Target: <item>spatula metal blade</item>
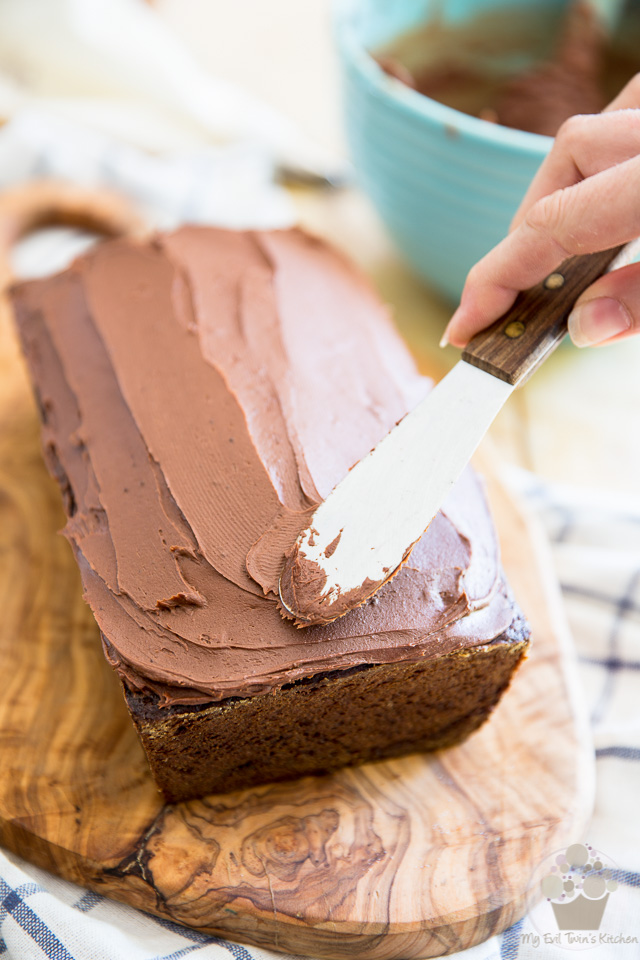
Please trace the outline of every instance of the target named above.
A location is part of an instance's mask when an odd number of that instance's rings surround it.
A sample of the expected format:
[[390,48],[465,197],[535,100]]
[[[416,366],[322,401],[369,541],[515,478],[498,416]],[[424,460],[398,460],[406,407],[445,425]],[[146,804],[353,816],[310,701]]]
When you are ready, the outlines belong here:
[[329,622],[368,598],[396,572],[432,520],[495,417],[513,390],[511,385],[461,360],[415,409],[348,473],[313,515],[310,525],[300,536],[280,579],[280,594],[283,605],[299,624]]

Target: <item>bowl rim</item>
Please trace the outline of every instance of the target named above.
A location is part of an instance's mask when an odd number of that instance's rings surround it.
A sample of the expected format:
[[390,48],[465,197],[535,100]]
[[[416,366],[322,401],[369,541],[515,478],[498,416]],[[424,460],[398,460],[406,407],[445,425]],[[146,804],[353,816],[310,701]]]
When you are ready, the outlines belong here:
[[549,151],[553,142],[552,137],[519,130],[488,122],[457,110],[412,89],[396,78],[385,73],[358,37],[356,22],[360,0],[333,0],[332,7],[333,30],[339,52],[346,63],[355,67],[362,78],[382,98],[394,102],[405,113],[418,116],[431,123],[438,123],[479,143],[489,143],[537,158],[543,159]]

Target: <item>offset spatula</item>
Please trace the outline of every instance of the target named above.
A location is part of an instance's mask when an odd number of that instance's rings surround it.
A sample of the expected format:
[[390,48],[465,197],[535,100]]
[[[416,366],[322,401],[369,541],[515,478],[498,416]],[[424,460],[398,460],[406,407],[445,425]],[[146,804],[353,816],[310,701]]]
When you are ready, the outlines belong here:
[[543,282],[520,295],[508,313],[472,340],[451,372],[365,457],[357,463],[313,514],[309,527],[300,534],[282,569],[279,592],[284,614],[301,626],[331,622],[364,602],[396,574],[428,526],[507,398],[555,349],[567,333],[567,318],[577,297],[609,267],[632,260],[638,240],[633,245],[569,259]]

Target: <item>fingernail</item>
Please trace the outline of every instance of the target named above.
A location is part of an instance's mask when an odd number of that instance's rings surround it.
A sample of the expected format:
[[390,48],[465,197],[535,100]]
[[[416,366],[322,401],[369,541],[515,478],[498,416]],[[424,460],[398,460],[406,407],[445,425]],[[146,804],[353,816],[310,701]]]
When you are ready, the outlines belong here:
[[445,329],[445,331],[442,336],[439,342],[439,348],[443,348],[449,345],[449,342],[447,334],[447,329]]
[[632,320],[623,304],[619,301],[612,298],[600,297],[576,306],[568,318],[568,328],[571,339],[576,346],[585,347],[602,343],[630,329],[632,325]]

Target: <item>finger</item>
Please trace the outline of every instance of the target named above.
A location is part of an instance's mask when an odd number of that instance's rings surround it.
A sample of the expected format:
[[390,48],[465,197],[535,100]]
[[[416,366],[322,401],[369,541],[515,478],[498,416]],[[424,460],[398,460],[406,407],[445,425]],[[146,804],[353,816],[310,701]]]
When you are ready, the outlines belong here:
[[635,263],[606,274],[596,281],[579,297],[569,318],[569,333],[574,344],[579,347],[603,345],[621,340],[640,332],[640,264]]
[[640,233],[640,157],[636,157],[585,180],[574,186],[556,192],[540,200],[533,206],[520,226],[474,266],[467,277],[459,308],[454,314],[445,332],[445,340],[457,346],[464,347],[471,337],[499,317],[513,304],[518,292],[540,282],[569,256],[594,252],[628,242]]
[[632,158],[640,153],[640,110],[626,110],[597,115],[573,116],[560,129],[550,152],[536,174],[511,224],[511,231],[520,225],[533,205],[543,197],[556,191],[573,185],[608,168]]
[[640,108],[640,72],[630,80],[610,104],[605,107],[603,112],[636,108]]

